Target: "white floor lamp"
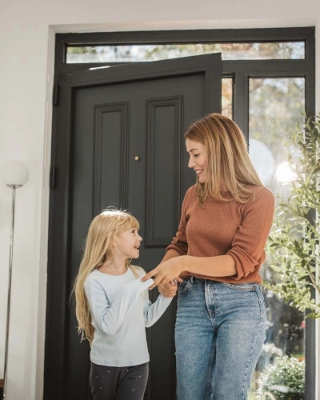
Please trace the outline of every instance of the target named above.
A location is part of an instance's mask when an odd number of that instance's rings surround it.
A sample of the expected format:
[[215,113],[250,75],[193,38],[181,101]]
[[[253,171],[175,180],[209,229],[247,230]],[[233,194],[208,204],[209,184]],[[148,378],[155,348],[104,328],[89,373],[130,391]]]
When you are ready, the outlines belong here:
[[12,268],[13,256],[14,234],[15,207],[15,203],[16,189],[20,188],[27,182],[29,175],[28,169],[22,162],[16,161],[13,161],[6,163],[1,172],[1,176],[3,181],[8,187],[12,189],[12,211],[10,239],[9,262],[9,271],[8,288],[6,325],[5,346],[4,373],[3,384],[3,388],[2,399],[6,398],[7,380],[8,349],[9,339],[10,315],[11,293]]

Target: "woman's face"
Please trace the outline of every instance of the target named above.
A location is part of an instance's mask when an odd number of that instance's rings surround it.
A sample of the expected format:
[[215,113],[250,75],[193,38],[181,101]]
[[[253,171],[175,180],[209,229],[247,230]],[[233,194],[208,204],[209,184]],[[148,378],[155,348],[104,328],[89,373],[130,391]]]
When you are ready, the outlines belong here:
[[189,154],[189,160],[188,167],[193,168],[197,176],[200,183],[204,183],[206,179],[207,171],[207,153],[205,147],[202,143],[190,140],[187,137],[186,142],[186,149]]

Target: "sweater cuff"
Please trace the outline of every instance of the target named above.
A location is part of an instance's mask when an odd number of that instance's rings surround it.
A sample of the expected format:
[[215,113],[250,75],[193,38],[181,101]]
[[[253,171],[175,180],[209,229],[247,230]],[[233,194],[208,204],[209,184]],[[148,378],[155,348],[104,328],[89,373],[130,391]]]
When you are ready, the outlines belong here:
[[161,294],[158,295],[162,297],[161,301],[165,304],[168,304],[169,305],[173,299],[173,297],[167,297]]
[[236,271],[236,274],[232,276],[230,276],[230,278],[237,281],[244,277],[246,275],[241,263],[237,257],[236,255],[229,251],[227,254],[231,256],[234,259]]

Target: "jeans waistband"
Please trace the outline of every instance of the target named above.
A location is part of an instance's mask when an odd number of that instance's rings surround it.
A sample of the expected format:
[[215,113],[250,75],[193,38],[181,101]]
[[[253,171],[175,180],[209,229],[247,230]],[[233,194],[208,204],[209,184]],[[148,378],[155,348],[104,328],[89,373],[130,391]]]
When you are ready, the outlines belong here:
[[[199,278],[195,276],[191,276],[187,278],[188,281],[189,279],[191,283],[195,283],[193,282],[198,281],[205,283],[206,281],[211,282],[217,284],[222,284],[227,282],[216,281],[212,279],[209,279]],[[261,286],[261,284],[257,282],[239,282],[237,281],[231,284],[235,285],[239,285],[243,284],[244,285],[248,285]]]

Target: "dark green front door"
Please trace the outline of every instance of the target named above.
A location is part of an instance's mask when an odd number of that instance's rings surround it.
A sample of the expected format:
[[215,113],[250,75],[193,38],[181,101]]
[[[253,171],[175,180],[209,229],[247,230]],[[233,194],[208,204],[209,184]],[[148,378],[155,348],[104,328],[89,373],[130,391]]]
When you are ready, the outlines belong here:
[[[111,206],[129,210],[141,223],[140,233],[143,238],[140,259],[135,262],[147,271],[153,269],[160,261],[178,226],[181,204],[185,191],[196,181],[193,172],[188,169],[183,133],[192,122],[209,112],[220,112],[221,86],[221,61],[220,54],[187,58],[113,67],[98,70],[78,72],[62,76],[59,83],[61,99],[56,111],[54,123],[53,162],[56,168],[57,182],[51,198],[49,273],[48,282],[48,307],[45,368],[45,399],[85,400],[91,397],[88,381],[89,369],[89,347],[87,343],[80,344],[74,311],[66,302],[79,266],[84,238],[92,218],[106,207]],[[174,327],[176,311],[175,300],[163,317],[147,332],[150,355],[150,377],[145,398],[151,400],[175,400],[175,386]],[[150,295],[152,302],[157,298],[158,292],[156,288]]]

